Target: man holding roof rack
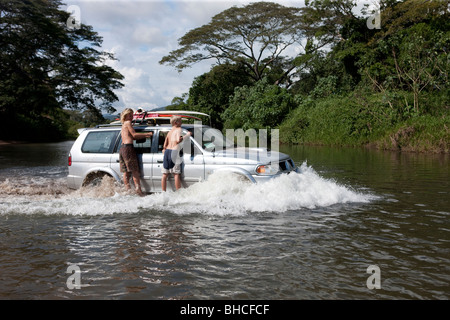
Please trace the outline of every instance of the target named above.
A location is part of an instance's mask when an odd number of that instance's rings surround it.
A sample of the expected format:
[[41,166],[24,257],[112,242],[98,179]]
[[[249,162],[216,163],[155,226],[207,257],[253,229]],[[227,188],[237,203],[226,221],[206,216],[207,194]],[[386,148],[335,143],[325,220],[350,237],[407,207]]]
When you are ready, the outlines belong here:
[[122,123],[121,135],[122,139],[122,144],[120,148],[119,155],[120,169],[123,174],[123,181],[127,190],[130,190],[130,183],[129,185],[130,176],[132,176],[137,195],[144,196],[144,195],[141,189],[140,180],[140,172],[137,155],[133,144],[133,140],[150,138],[153,134],[153,132],[145,133],[137,133],[132,126],[133,114],[133,110],[130,108],[126,108],[121,114],[120,120]]

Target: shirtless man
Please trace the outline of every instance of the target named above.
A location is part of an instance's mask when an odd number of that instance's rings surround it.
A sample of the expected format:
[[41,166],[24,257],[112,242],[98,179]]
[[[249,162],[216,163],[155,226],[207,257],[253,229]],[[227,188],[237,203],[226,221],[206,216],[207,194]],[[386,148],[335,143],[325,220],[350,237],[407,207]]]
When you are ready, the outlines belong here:
[[121,172],[123,172],[123,179],[126,189],[130,191],[130,183],[129,185],[130,176],[132,175],[137,194],[143,197],[144,195],[141,189],[140,180],[140,171],[137,156],[133,144],[133,140],[149,138],[154,134],[152,132],[146,133],[136,133],[131,123],[133,119],[133,110],[127,107],[121,114],[122,129],[121,130],[122,143],[119,154],[120,168]]
[[166,137],[163,148],[163,155],[164,153],[163,163],[161,185],[163,191],[166,191],[167,180],[169,173],[174,174],[175,180],[175,184],[176,190],[181,189],[181,165],[182,161],[179,155],[180,147],[180,143],[191,135],[189,131],[183,138],[181,135],[181,127],[182,121],[180,117],[176,116],[172,116],[170,122],[172,124],[172,128]]

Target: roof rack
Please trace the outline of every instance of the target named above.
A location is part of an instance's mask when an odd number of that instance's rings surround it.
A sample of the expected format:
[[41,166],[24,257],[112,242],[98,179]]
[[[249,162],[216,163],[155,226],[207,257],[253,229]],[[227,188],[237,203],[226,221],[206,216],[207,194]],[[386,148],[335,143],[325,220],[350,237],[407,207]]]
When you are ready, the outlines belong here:
[[193,111],[174,110],[155,111],[149,110],[151,111],[145,111],[149,114],[153,114],[170,115],[168,116],[177,115],[191,115],[189,114],[196,115],[209,117],[211,116],[205,113]]
[[[150,110],[150,111],[135,112],[133,116],[132,125],[151,125],[166,124],[170,123],[170,117],[175,115],[179,116],[183,120],[187,120],[192,119],[202,121],[198,116],[205,116],[209,118],[210,126],[211,124],[211,118],[208,114],[200,112],[192,111],[174,110],[154,111]],[[120,120],[112,122],[108,125],[100,125],[103,126],[110,126],[121,125]]]

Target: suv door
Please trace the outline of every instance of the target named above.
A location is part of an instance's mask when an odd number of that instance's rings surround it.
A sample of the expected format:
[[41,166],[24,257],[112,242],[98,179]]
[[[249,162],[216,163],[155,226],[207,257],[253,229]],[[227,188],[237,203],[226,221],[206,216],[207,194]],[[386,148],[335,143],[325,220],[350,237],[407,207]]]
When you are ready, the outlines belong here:
[[[183,188],[186,188],[195,183],[204,180],[205,176],[205,170],[203,153],[195,145],[190,136],[190,140],[185,142],[191,146],[190,150],[183,153],[183,162],[181,178],[181,183]],[[164,128],[155,133],[155,141],[154,150],[152,170],[152,174],[153,186],[155,191],[162,191],[161,184],[163,161],[163,157],[162,148],[163,148],[165,139],[170,129],[171,128]],[[166,189],[175,191],[174,175],[169,175]]]
[[[133,141],[133,144],[136,151],[140,168],[141,178],[141,187],[144,192],[154,192],[154,188],[152,182],[152,164],[153,158],[152,147],[155,136],[155,132],[152,130],[139,131],[137,129],[136,132],[153,132],[154,134],[151,138],[136,140]],[[119,174],[123,180],[123,174],[120,170],[119,155],[120,148],[122,143],[121,141],[121,137],[119,134],[118,140],[115,151],[111,158],[111,168]],[[132,183],[132,177],[129,182]]]

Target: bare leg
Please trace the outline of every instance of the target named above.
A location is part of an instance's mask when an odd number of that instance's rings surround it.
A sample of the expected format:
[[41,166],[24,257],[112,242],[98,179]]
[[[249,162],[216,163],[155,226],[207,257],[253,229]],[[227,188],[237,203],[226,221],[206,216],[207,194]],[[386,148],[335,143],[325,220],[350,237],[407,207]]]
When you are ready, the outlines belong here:
[[134,184],[136,189],[137,194],[141,196],[145,196],[144,195],[141,189],[140,180],[140,173],[136,171],[132,172]]
[[167,174],[163,174],[161,179],[161,183],[162,191],[164,191],[165,193],[166,189],[168,175]]
[[181,187],[181,179],[180,174],[174,174],[175,180],[175,184],[176,190],[180,189]]
[[131,189],[130,188],[129,180],[131,176],[131,173],[129,172],[124,172],[123,176],[123,180],[125,187],[127,191]]

